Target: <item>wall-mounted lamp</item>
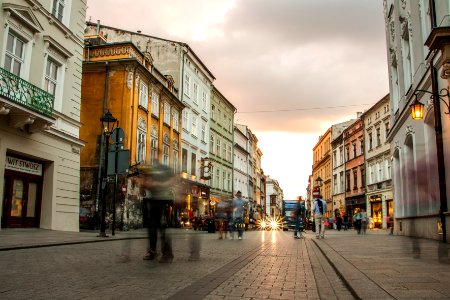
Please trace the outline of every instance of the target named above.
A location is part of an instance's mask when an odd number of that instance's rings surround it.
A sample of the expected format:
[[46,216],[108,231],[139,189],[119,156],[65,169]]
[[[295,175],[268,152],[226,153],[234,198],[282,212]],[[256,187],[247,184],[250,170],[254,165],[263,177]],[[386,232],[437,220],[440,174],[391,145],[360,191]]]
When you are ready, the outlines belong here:
[[[435,95],[431,92],[424,90],[416,90],[415,94],[415,101],[410,106],[413,120],[421,120],[423,119],[424,111],[424,104],[420,103],[417,96],[418,96],[418,92],[421,92],[431,94],[431,99],[433,99]],[[439,100],[443,101],[447,108],[447,112],[444,111],[445,114],[450,115],[450,106],[445,99],[446,96],[448,100],[449,98],[449,91],[447,88],[443,88],[437,96]],[[438,101],[436,101],[436,106],[438,103]]]

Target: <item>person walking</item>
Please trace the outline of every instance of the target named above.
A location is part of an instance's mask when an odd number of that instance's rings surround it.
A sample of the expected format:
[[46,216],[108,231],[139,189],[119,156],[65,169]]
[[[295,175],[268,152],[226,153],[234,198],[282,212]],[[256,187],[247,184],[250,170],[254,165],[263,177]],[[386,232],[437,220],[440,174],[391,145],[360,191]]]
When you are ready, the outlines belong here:
[[230,213],[230,205],[229,201],[227,201],[223,200],[216,205],[216,214],[215,216],[217,224],[218,231],[218,235],[219,235],[218,239],[223,239],[223,237],[227,238],[227,230],[225,230],[225,227],[228,221]]
[[367,212],[366,213],[365,209],[361,209],[360,216],[361,214],[361,226],[362,234],[366,234],[366,231],[368,223],[368,219]]
[[357,234],[360,234],[361,232],[361,215],[360,210],[356,210],[358,211],[353,215],[353,221],[356,231],[357,229]]
[[243,200],[241,191],[237,191],[236,196],[237,197],[233,199],[232,204],[232,216],[230,222],[230,239],[234,239],[234,234],[235,228],[237,228],[238,234],[238,239],[242,241],[243,235],[243,227],[244,207],[248,201]]
[[302,233],[304,225],[304,221],[306,209],[305,208],[305,203],[301,196],[300,196],[297,201],[296,207],[293,213],[293,217],[295,218],[295,225],[294,238],[299,239],[303,238],[301,233]]
[[342,227],[342,217],[340,212],[339,211],[336,215],[336,226],[338,231],[340,231]]
[[345,213],[343,217],[344,231],[347,231],[349,227],[349,217],[347,213]]
[[163,165],[158,165],[154,166],[143,166],[138,169],[138,174],[135,180],[143,195],[144,210],[148,228],[149,245],[147,252],[143,257],[144,260],[154,260],[157,256],[157,240],[159,231],[161,246],[161,251],[162,255],[159,262],[164,263],[171,263],[173,259],[172,244],[170,236],[166,234],[166,230],[168,217],[167,215],[168,207],[174,204],[174,195],[173,188],[176,178],[171,169]]
[[325,219],[326,221],[325,213],[327,209],[327,202],[322,199],[322,195],[320,194],[319,193],[318,198],[314,199],[313,206],[313,215],[316,227],[316,238],[324,238],[325,228]]

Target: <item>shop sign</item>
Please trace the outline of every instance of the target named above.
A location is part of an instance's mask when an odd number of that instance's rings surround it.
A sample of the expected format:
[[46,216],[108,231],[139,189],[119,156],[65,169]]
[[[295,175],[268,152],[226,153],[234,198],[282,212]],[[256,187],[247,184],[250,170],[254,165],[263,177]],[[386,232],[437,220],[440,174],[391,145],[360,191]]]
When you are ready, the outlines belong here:
[[6,156],[6,169],[17,171],[30,174],[42,176],[42,164],[37,163],[29,161],[8,156]]
[[380,195],[372,195],[369,200],[371,201],[369,202],[380,202],[382,200]]

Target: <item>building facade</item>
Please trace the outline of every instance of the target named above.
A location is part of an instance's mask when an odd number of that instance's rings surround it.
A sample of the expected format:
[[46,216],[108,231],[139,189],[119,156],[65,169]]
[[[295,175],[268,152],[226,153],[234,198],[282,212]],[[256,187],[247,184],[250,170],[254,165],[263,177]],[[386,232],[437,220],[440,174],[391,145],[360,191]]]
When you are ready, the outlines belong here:
[[[394,215],[395,219],[394,230],[396,234],[423,237],[446,241],[448,237],[449,220],[448,205],[448,196],[450,192],[450,163],[448,159],[450,155],[450,119],[448,115],[448,92],[450,72],[450,35],[448,31],[450,24],[450,5],[449,1],[423,0],[402,1],[396,0],[383,0],[384,8],[386,39],[390,84],[391,127],[388,138],[393,156]],[[426,106],[423,121],[412,120],[410,106],[416,99]]]
[[267,175],[266,180],[266,209],[265,216],[273,219],[277,219],[281,217],[282,211],[282,202],[284,199],[284,195],[279,183],[276,179],[274,179]]
[[233,168],[234,146],[234,116],[236,109],[220,92],[216,87],[213,87],[211,102],[210,138],[210,152],[209,156],[212,167],[212,173],[208,183],[211,188],[211,195],[212,203],[217,203],[217,201],[225,201],[233,198],[233,188],[234,172]]
[[364,139],[364,124],[361,119],[361,113],[358,113],[358,119],[344,130],[344,140],[345,162],[345,206],[346,212],[349,216],[353,216],[359,209],[366,209],[365,186],[365,182]]
[[80,117],[81,66],[83,45],[83,27],[86,10],[86,1],[73,0],[65,6],[63,1],[5,1],[1,5],[2,24],[0,31],[0,79],[2,83],[0,91],[0,193],[4,199],[0,203],[1,227],[33,227],[69,231],[79,231],[80,150],[84,144],[79,138]]
[[248,144],[247,126],[238,124],[234,124],[234,156],[233,160],[234,174],[233,193],[234,195],[237,191],[241,191],[242,197],[247,200],[249,199],[249,160],[250,155],[248,149]]
[[134,32],[93,23],[87,22],[85,31],[87,35],[99,32],[106,36],[108,42],[132,42],[142,53],[149,52],[153,59],[154,66],[165,75],[169,75],[173,78],[175,87],[178,91],[178,97],[185,106],[181,117],[182,123],[180,152],[181,150],[181,167],[182,177],[185,181],[189,198],[201,198],[205,200],[209,198],[210,188],[203,176],[211,176],[204,172],[209,170],[203,165],[210,153],[209,144],[210,130],[209,126],[211,117],[210,106],[212,87],[212,83],[216,79],[188,44],[176,41],[172,41],[144,34],[139,31]]
[[356,120],[349,120],[349,121],[333,125],[332,127],[331,140],[332,162],[332,197],[333,211],[335,212],[339,211],[339,213],[345,212],[345,168],[344,135],[344,130]]
[[261,161],[263,154],[259,147],[256,147],[256,151],[254,151],[254,164],[255,168],[254,172],[255,176],[255,195],[254,199],[255,199],[256,206],[255,210],[257,211],[259,216],[266,210],[264,208],[266,196],[266,191],[265,176],[264,171],[262,168]]
[[[124,150],[129,150],[129,166],[162,164],[171,168],[178,174],[181,166],[181,116],[184,106],[178,99],[173,79],[160,73],[153,65],[153,59],[149,53],[143,53],[131,42],[115,43],[108,43],[101,35],[85,36],[86,46],[84,52],[82,85],[81,118],[83,125],[80,136],[86,145],[81,152],[81,164],[82,176],[81,193],[84,197],[82,203],[85,213],[93,217],[101,208],[111,212],[112,208],[99,207],[99,184],[104,165],[105,147],[104,136],[99,119],[108,111],[119,121],[119,127],[124,131],[120,147]],[[143,221],[141,193],[134,187],[132,179],[126,179],[124,175],[119,181],[119,185],[127,190],[118,199],[116,215],[121,216],[119,223],[129,228],[142,226]],[[172,208],[173,216],[187,213],[188,208],[206,210],[199,198],[189,198],[183,186],[180,193],[186,204],[179,208]],[[114,194],[114,190],[108,194],[109,204]],[[174,225],[181,220],[169,219]],[[114,134],[111,142],[116,142]]]
[[[321,195],[323,200],[327,201],[327,216],[333,211],[332,198],[332,186],[331,182],[332,174],[331,146],[331,137],[332,129],[331,127],[321,136],[313,149],[313,168],[312,172],[314,183],[314,187],[319,189]],[[322,186],[317,186],[316,180],[320,177]]]
[[393,226],[393,202],[391,172],[391,162],[390,145],[387,141],[387,137],[390,129],[390,118],[389,95],[387,95],[362,114],[361,118],[364,124],[365,145],[365,152],[366,186],[366,199],[367,213],[371,220],[371,224],[372,228],[387,228]]

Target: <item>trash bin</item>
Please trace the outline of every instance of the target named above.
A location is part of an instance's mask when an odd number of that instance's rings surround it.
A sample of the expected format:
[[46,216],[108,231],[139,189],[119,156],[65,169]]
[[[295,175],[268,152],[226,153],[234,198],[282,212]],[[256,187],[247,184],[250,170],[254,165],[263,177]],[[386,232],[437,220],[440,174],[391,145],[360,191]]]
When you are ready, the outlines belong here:
[[210,218],[208,220],[208,233],[215,233],[215,224],[214,219]]

